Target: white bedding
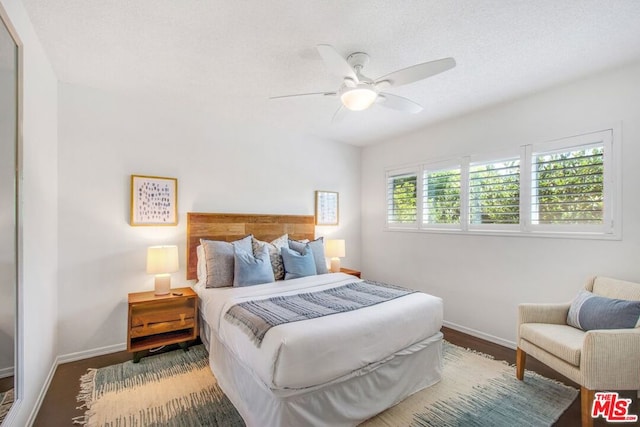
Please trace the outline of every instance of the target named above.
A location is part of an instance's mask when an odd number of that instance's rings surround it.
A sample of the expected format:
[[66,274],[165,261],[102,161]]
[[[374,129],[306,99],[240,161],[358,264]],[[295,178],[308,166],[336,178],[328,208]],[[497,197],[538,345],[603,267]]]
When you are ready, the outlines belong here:
[[244,331],[224,319],[224,314],[232,305],[249,300],[296,293],[302,289],[306,292],[326,289],[361,280],[342,273],[333,273],[255,286],[235,288],[206,288],[200,282],[194,287],[200,298],[201,315],[211,328],[212,333],[242,364],[250,369],[267,388],[275,391],[298,390],[325,384],[361,370],[365,371],[382,362],[400,351],[437,334],[442,326],[443,306],[441,298],[421,293],[415,293],[376,305],[348,312],[276,326],[268,331],[260,347],[256,346]]

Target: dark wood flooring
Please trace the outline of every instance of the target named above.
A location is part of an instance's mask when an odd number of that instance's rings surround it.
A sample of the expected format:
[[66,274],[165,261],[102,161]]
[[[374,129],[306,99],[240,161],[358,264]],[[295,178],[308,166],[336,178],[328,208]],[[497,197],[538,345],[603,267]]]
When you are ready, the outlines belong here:
[[5,392],[13,388],[14,388],[14,378],[15,377],[11,376],[10,377],[0,378],[0,392]]
[[[85,373],[88,368],[98,368],[126,361],[131,359],[131,355],[125,351],[60,365],[57,369],[34,424],[35,427],[56,427],[73,426],[72,419],[83,415],[83,410],[75,409],[78,405],[75,398],[79,392],[79,377]],[[442,328],[446,340],[454,344],[489,354],[499,360],[504,360],[515,365],[515,351],[510,349],[463,333],[447,328]],[[556,427],[575,427],[580,426],[580,401],[579,396],[555,424]],[[554,371],[529,356],[527,362],[527,369],[535,371],[545,376],[579,388],[576,384],[558,374]],[[640,414],[640,406],[635,392],[620,392],[627,398],[632,398],[633,402],[631,410],[631,414]],[[603,419],[596,419],[594,425],[600,426],[608,425]],[[630,424],[621,424],[625,427]]]

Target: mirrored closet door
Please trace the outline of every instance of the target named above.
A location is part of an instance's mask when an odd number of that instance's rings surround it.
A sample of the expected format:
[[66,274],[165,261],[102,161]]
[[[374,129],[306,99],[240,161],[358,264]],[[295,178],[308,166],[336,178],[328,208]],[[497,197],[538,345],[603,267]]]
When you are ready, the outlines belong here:
[[0,10],[0,154],[0,425],[13,404],[16,380],[15,375],[16,355],[17,277],[17,172],[18,120],[18,48],[7,23],[4,10]]

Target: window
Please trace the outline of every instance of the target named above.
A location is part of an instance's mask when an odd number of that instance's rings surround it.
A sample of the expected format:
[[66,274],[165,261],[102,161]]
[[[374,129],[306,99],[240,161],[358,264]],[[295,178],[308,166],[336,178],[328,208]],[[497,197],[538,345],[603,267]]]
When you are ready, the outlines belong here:
[[532,230],[555,230],[573,232],[588,232],[613,233],[613,209],[615,189],[614,169],[611,162],[613,156],[612,131],[603,131],[560,140],[550,144],[540,144],[531,148],[531,193],[530,210]]
[[460,185],[461,169],[459,165],[454,167],[436,170],[424,170],[423,179],[423,224],[427,225],[452,224],[459,224],[461,217],[461,206]]
[[393,174],[388,175],[387,180],[387,223],[399,226],[406,225],[417,224],[417,173],[412,172],[407,173]]
[[469,221],[470,225],[489,224],[520,224],[520,158],[514,158],[509,160],[479,163],[471,163],[469,173]]
[[617,128],[538,144],[522,146],[520,152],[502,153],[502,156],[466,157],[443,163],[425,165],[387,173],[387,226],[391,229],[398,227],[420,230],[439,230],[446,232],[495,233],[513,232],[522,234],[551,236],[566,235],[589,237],[597,236],[619,238],[620,199],[620,186],[617,176],[620,172],[618,155],[614,150],[614,136],[619,135]]

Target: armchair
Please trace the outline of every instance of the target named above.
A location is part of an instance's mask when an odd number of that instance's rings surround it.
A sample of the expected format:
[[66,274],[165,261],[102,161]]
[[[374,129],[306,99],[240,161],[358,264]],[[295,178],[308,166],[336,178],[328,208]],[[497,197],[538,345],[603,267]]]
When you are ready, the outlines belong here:
[[[581,386],[581,415],[583,427],[591,427],[593,423],[591,409],[596,390],[601,391],[640,390],[640,328],[620,329],[604,329],[584,331],[567,324],[567,317],[571,304],[519,304],[519,312],[516,363],[516,375],[519,380],[523,380],[527,353]],[[585,289],[597,295],[609,298],[629,300],[640,300],[640,284],[603,277],[593,277],[586,283]]]

